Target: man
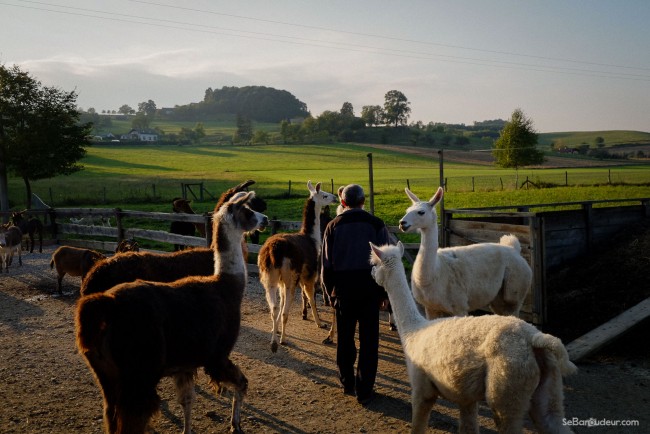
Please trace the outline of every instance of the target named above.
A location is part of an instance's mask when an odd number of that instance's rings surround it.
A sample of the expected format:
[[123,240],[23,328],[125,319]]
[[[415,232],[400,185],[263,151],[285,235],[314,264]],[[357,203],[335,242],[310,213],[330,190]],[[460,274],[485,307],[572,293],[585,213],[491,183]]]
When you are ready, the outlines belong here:
[[[345,210],[330,222],[324,231],[321,258],[321,276],[323,286],[332,299],[336,314],[337,334],[337,363],[340,379],[346,394],[356,394],[358,402],[366,406],[374,397],[374,386],[378,362],[379,330],[379,306],[387,297],[385,291],[375,283],[371,276],[371,267],[369,263],[370,248],[369,242],[379,245],[389,244],[389,233],[383,221],[364,210],[365,196],[361,185],[351,184],[344,188],[341,194],[341,203]],[[357,322],[359,326],[359,358],[355,375],[354,366],[357,356],[355,337]]]

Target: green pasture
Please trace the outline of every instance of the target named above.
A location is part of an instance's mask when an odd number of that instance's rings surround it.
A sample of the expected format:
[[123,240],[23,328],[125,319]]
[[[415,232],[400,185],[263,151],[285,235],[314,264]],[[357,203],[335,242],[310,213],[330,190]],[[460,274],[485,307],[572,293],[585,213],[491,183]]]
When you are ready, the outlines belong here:
[[612,131],[559,132],[543,133],[539,135],[538,143],[541,145],[549,145],[553,142],[560,142],[569,147],[577,146],[584,143],[594,146],[594,141],[596,137],[602,137],[606,147],[618,144],[650,143],[650,133],[638,131],[618,130],[610,130]]
[[[193,198],[193,208],[198,212],[211,211],[219,195],[228,188],[248,179],[256,180],[253,189],[269,203],[268,216],[288,220],[300,220],[303,200],[307,195],[306,181],[322,182],[327,192],[347,183],[360,183],[367,188],[369,184],[369,162],[368,153],[372,153],[375,213],[395,225],[409,203],[403,189],[408,185],[422,199],[429,199],[440,183],[439,160],[435,150],[425,157],[349,144],[311,145],[225,146],[115,145],[93,145],[81,163],[85,169],[72,175],[32,182],[32,191],[53,207],[104,207],[169,212],[171,198],[181,196],[181,183],[203,183],[206,191],[202,202]],[[468,208],[612,199],[650,197],[650,165],[562,169],[522,169],[518,171],[463,164],[445,163],[444,172],[448,187],[444,202],[447,208]],[[9,178],[9,196],[12,209],[24,209],[25,189],[21,179]],[[198,187],[193,185],[193,190],[198,196]]]

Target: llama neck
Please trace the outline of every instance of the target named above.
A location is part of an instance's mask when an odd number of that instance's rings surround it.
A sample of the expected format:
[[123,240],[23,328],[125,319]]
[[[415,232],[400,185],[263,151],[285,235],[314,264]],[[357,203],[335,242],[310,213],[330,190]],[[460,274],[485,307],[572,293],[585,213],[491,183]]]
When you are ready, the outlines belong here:
[[233,274],[242,274],[246,277],[246,267],[241,245],[243,232],[222,221],[215,221],[213,225],[214,226],[213,243],[215,270],[215,275],[219,275],[224,273]]
[[427,320],[422,315],[419,310],[411,293],[403,267],[401,271],[398,269],[394,269],[389,272],[389,279],[382,285],[386,288],[399,332],[403,340],[411,333],[427,324]]
[[420,248],[414,266],[414,272],[418,274],[425,272],[433,273],[437,263],[437,254],[439,246],[438,231],[437,224],[432,225],[432,226],[420,229],[421,239]]
[[320,214],[323,206],[317,204],[310,198],[307,202],[303,211],[303,218],[302,222],[301,233],[309,236],[314,242],[318,251],[320,251],[321,244],[320,221]]

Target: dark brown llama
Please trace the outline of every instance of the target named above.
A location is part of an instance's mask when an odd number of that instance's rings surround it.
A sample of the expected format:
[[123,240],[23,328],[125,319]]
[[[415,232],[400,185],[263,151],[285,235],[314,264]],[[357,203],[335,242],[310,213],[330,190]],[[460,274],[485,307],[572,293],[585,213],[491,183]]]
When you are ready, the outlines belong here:
[[[172,221],[170,228],[170,233],[188,236],[194,236],[197,229],[202,237],[205,237],[206,233],[205,223],[195,223],[179,221]],[[189,200],[181,198],[174,198],[172,201],[172,209],[174,213],[195,214],[194,210],[191,208]],[[186,246],[179,244],[174,244],[174,250],[183,250]]]
[[115,253],[138,252],[139,250],[139,243],[133,238],[128,239],[124,239],[117,244],[115,251]]
[[34,217],[26,220],[23,215],[24,211],[21,212],[16,212],[12,213],[11,220],[14,225],[20,227],[23,237],[27,237],[28,241],[27,250],[31,253],[33,253],[34,247],[34,237],[35,233],[38,233],[39,241],[39,253],[42,253],[43,235],[43,223],[38,218]]
[[[320,182],[314,188],[309,180],[307,185],[310,193],[303,210],[302,225],[299,233],[281,233],[270,236],[260,250],[258,257],[258,264],[261,282],[264,286],[273,324],[271,342],[271,350],[276,353],[278,345],[277,333],[280,328],[280,344],[284,344],[288,317],[296,286],[299,284],[306,299],[311,307],[313,317],[318,327],[325,327],[320,320],[315,302],[315,285],[318,269],[318,257],[321,248],[320,215],[322,207],[336,202],[336,196],[321,190]],[[278,303],[278,293],[280,298]]]
[[[172,253],[129,252],[114,256],[97,264],[83,281],[80,290],[81,296],[105,291],[120,283],[134,281],[138,279],[161,282],[171,282],[189,276],[209,276],[214,274],[214,244],[209,248],[197,248],[177,251]],[[236,194],[242,192],[255,181],[250,180],[229,189],[222,194],[215,208],[215,213]],[[261,213],[266,206],[263,200],[254,196],[250,196],[247,203],[251,209]],[[247,258],[247,246],[244,238],[242,236],[242,247],[244,258]]]
[[245,203],[255,192],[236,195],[213,215],[214,239],[214,276],[193,276],[169,283],[138,281],[121,284],[105,292],[82,297],[78,302],[76,314],[76,326],[77,346],[94,375],[102,391],[104,402],[104,427],[106,432],[122,434],[133,433],[141,434],[147,430],[151,417],[158,411],[160,400],[156,389],[161,377],[173,376],[176,387],[178,400],[184,410],[184,433],[191,433],[191,409],[194,398],[194,378],[199,367],[203,367],[213,384],[225,386],[234,391],[231,418],[231,431],[241,432],[241,405],[247,390],[247,378],[229,357],[239,334],[241,318],[241,304],[247,279],[246,268],[240,244],[243,233],[268,224],[267,217],[250,209]]

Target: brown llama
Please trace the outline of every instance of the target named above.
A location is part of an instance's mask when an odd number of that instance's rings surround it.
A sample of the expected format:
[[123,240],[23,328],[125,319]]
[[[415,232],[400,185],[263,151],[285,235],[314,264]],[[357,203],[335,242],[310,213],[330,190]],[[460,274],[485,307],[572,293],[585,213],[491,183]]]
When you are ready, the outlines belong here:
[[[312,314],[318,327],[322,328],[326,326],[321,323],[315,303],[315,286],[318,270],[318,259],[321,247],[320,214],[322,207],[336,202],[336,196],[321,190],[321,183],[317,184],[315,189],[310,180],[307,185],[310,193],[303,210],[302,225],[299,233],[281,233],[270,236],[260,250],[258,257],[258,264],[261,282],[265,288],[266,296],[272,319],[271,351],[276,352],[278,347],[277,335],[280,319],[282,323],[280,330],[280,345],[284,343],[289,312],[295,292],[296,285],[300,284],[303,295],[303,311],[305,311],[305,297],[311,307]],[[278,304],[278,293],[280,297]]]
[[[189,276],[209,276],[214,274],[214,253],[212,244],[211,248],[197,248],[177,251],[172,253],[129,252],[116,255],[96,265],[82,282],[80,290],[81,296],[105,291],[120,283],[135,281],[137,279],[161,282],[171,282]],[[236,194],[243,191],[255,181],[250,180],[229,189],[222,194],[215,208],[215,213]],[[256,196],[250,196],[247,203],[252,210],[262,213],[266,206],[265,202]],[[244,237],[242,237],[242,247],[244,258],[247,258],[247,247]]]
[[139,243],[133,238],[128,239],[124,239],[119,242],[115,249],[115,253],[138,252],[139,250]]
[[238,337],[241,323],[241,305],[247,280],[246,266],[240,244],[243,233],[268,224],[267,217],[250,209],[245,203],[255,192],[237,194],[213,215],[214,251],[214,276],[192,276],[169,283],[138,281],[120,284],[105,292],[82,297],[78,302],[75,321],[77,346],[94,375],[102,392],[104,403],[104,430],[110,434],[144,433],[148,428],[150,419],[159,409],[160,398],[157,393],[157,386],[162,377],[169,376],[174,378],[178,400],[184,411],[184,433],[191,433],[191,409],[194,398],[194,378],[199,367],[203,367],[212,384],[227,387],[234,392],[231,417],[231,431],[241,432],[241,405],[247,390],[247,378],[229,357]]
[[[179,221],[172,221],[170,228],[170,233],[188,236],[194,236],[197,229],[202,237],[205,237],[206,233],[206,228],[204,223],[195,223]],[[172,201],[172,209],[174,213],[195,214],[194,210],[191,208],[189,200],[181,198],[174,198]],[[179,244],[174,244],[174,250],[183,250],[186,246]]]

